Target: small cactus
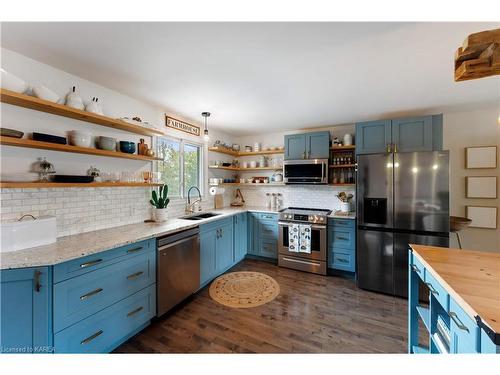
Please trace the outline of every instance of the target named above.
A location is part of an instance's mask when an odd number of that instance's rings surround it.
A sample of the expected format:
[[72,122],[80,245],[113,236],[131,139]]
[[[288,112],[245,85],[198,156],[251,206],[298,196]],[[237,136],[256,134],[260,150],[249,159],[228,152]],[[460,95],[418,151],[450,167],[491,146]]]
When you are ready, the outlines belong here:
[[155,190],[152,191],[152,199],[150,199],[150,203],[155,207],[159,209],[162,209],[167,207],[170,201],[171,200],[167,197],[168,193],[168,185],[164,185],[159,187],[159,196]]

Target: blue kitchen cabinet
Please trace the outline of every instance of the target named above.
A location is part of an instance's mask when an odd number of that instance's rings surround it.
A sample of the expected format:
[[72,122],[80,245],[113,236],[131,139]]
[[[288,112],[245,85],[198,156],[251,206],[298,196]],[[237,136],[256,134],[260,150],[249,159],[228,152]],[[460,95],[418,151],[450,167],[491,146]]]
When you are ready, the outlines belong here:
[[291,135],[284,135],[284,144],[285,148],[284,157],[285,160],[290,160],[305,159],[306,153],[305,155],[306,149],[306,138],[305,134],[295,134]]
[[234,262],[236,263],[244,259],[247,253],[248,247],[248,215],[246,212],[234,216],[233,222],[234,224]]
[[329,268],[344,271],[355,272],[356,247],[355,232],[355,220],[351,219],[328,219],[328,264]]
[[233,231],[233,225],[232,220],[226,224],[220,227],[217,239],[216,246],[216,268],[217,274],[221,274],[224,272],[234,264]]
[[207,231],[202,231],[200,234],[200,286],[204,285],[216,276],[216,255],[217,229]]
[[328,131],[322,131],[320,132],[313,132],[289,135],[285,135],[284,140],[285,147],[284,160],[310,159],[329,159],[329,139],[330,135]]
[[356,144],[356,154],[364,154],[383,153],[387,151],[392,141],[391,124],[391,120],[383,120],[379,121],[371,121],[359,123],[356,124],[355,136]]
[[322,131],[320,132],[306,133],[306,159],[329,159],[329,147],[330,133],[327,131]]
[[426,116],[388,120],[362,122],[356,124],[356,154],[367,154],[391,152],[408,152],[433,151],[442,150],[442,115],[434,115],[432,116]]
[[251,237],[249,251],[250,254],[266,258],[277,259],[278,253],[278,215],[273,213],[251,213],[251,222],[249,227],[251,231]]
[[51,315],[51,269],[47,267],[38,267],[36,268],[26,268],[0,271],[0,301],[1,305],[0,316],[0,351],[6,353],[34,353],[52,352]]

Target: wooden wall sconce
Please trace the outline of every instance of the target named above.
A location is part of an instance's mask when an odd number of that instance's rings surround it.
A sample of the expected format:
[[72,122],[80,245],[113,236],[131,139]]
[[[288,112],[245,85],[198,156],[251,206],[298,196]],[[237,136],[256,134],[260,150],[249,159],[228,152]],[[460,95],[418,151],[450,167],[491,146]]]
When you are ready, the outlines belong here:
[[500,28],[489,30],[476,33],[469,35],[465,40],[461,48],[460,46],[455,54],[455,69],[454,78],[456,82],[481,78],[496,75],[500,75]]

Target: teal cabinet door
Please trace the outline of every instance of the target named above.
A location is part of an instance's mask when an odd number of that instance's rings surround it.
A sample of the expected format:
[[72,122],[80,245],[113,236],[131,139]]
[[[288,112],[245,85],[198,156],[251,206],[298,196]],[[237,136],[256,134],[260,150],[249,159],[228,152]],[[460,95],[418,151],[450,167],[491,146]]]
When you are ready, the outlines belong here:
[[0,270],[0,304],[1,308],[0,315],[0,350],[5,353],[15,353],[52,352],[50,345],[52,344],[51,323],[51,269],[48,267]]
[[323,132],[306,133],[306,159],[329,159],[329,147],[330,133],[327,131],[321,131]]
[[284,135],[284,144],[285,148],[284,159],[287,160],[306,159],[306,134],[294,134],[292,135]]
[[247,213],[243,213],[234,216],[234,262],[236,263],[242,260],[245,256],[247,252],[248,234],[248,219]]
[[217,236],[216,251],[216,273],[219,274],[225,271],[233,265],[234,254],[233,249],[233,227],[232,223],[227,225],[221,226],[218,230]]
[[383,153],[388,151],[388,148],[392,142],[391,125],[391,120],[382,120],[380,121],[371,121],[359,123],[356,124],[356,132],[355,136],[356,142],[356,153],[359,154]]
[[392,143],[394,144],[393,149],[394,152],[408,152],[431,151],[433,150],[433,127],[432,116],[427,116],[423,117],[409,118],[392,120]]
[[248,213],[248,228],[249,232],[248,237],[248,253],[252,255],[259,255],[259,219],[256,213]]
[[217,237],[218,229],[208,231],[200,233],[200,286],[204,285],[214,277],[216,273],[216,251]]

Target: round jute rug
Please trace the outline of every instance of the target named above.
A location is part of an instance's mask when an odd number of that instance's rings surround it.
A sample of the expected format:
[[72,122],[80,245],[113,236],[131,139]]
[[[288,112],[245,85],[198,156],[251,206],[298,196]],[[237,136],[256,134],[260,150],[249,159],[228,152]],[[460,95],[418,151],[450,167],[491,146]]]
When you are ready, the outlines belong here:
[[243,271],[225,274],[217,278],[210,286],[209,293],[212,299],[226,306],[236,308],[249,308],[259,306],[274,300],[280,294],[280,288],[278,283],[271,277],[263,273]]

